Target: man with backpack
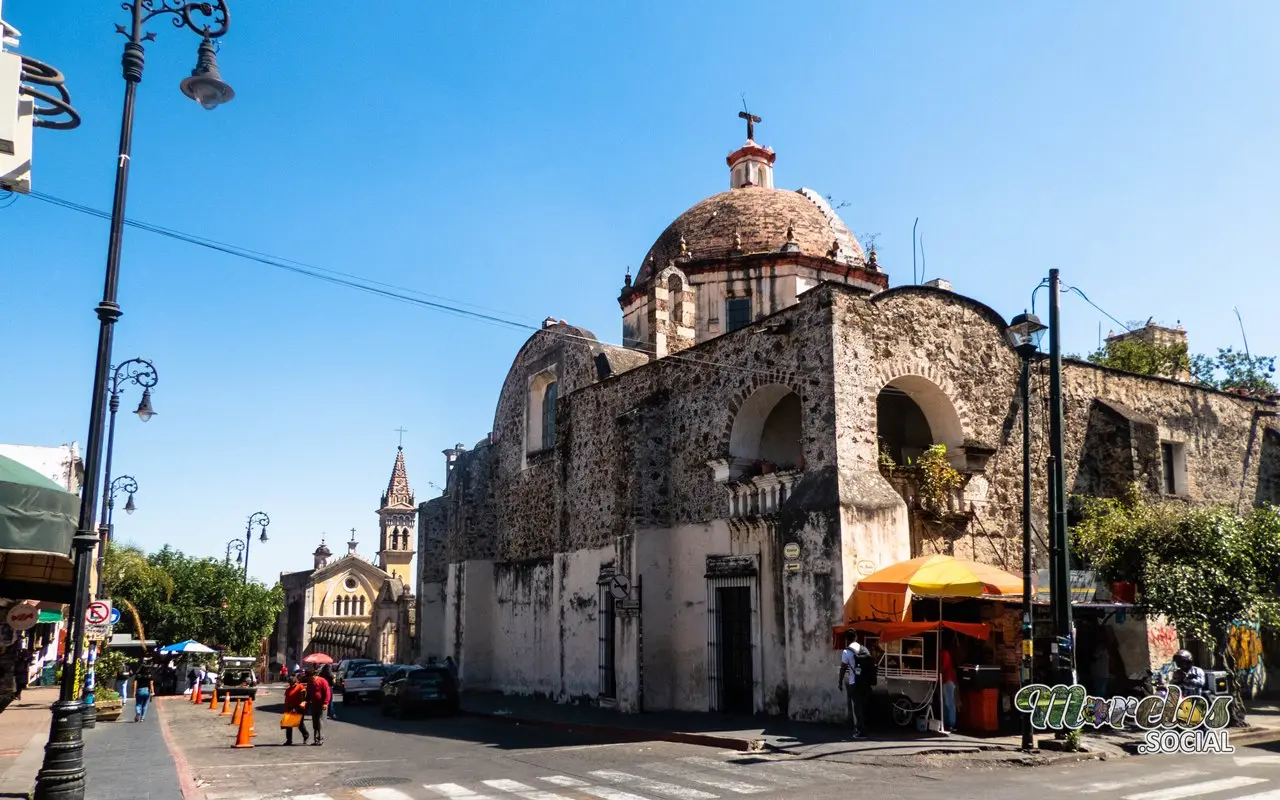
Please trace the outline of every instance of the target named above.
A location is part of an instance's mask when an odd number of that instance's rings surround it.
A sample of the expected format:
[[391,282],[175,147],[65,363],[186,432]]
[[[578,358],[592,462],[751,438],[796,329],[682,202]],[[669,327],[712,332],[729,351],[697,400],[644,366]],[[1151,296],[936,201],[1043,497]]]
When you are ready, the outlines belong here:
[[864,738],[866,734],[866,713],[867,703],[876,680],[874,661],[870,652],[862,641],[862,634],[847,630],[845,637],[845,647],[841,654],[839,681],[845,692],[849,722],[854,731],[853,738],[857,739]]

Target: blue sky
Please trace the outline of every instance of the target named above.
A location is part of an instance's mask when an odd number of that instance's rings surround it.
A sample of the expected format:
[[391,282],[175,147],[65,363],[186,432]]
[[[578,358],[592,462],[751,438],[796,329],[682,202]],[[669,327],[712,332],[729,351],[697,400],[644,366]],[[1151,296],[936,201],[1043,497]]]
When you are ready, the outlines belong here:
[[[132,218],[504,312],[533,324],[552,314],[619,342],[618,289],[662,229],[685,208],[728,185],[724,156],[741,142],[740,95],[764,118],[756,138],[777,150],[776,184],[830,193],[854,233],[878,233],[877,252],[894,285],[911,282],[911,223],[919,216],[928,272],[1011,317],[1051,266],[1120,320],[1154,318],[1188,327],[1193,352],[1241,343],[1233,307],[1241,309],[1254,353],[1280,353],[1280,337],[1266,313],[1274,298],[1269,232],[1280,212],[1277,142],[1279,63],[1273,44],[1280,6],[1261,3],[668,2],[428,4],[232,0],[233,24],[218,58],[237,99],[208,113],[177,90],[194,63],[197,37],[157,19],[139,92],[128,213]],[[115,358],[151,358],[161,374],[150,424],[123,415],[116,434],[116,471],[138,478],[137,514],[117,517],[117,536],[153,548],[167,542],[192,553],[220,555],[254,510],[271,514],[270,542],[253,544],[251,573],[264,579],[307,566],[322,533],[340,544],[353,526],[365,554],[375,550],[376,512],[403,425],[409,474],[419,501],[438,494],[445,446],[474,443],[491,429],[495,397],[524,333],[390,301],[131,229],[126,231]],[[0,398],[0,441],[48,445],[85,438],[107,233],[106,222],[23,197],[1,212],[0,351],[8,368]],[[4,17],[23,32],[21,51],[63,69],[84,125],[72,132],[36,131],[34,189],[105,210],[110,206],[122,92],[118,4],[6,0]],[[1078,298],[1063,298],[1066,349],[1087,352],[1113,324]],[[131,411],[140,393],[130,387],[122,406]]]

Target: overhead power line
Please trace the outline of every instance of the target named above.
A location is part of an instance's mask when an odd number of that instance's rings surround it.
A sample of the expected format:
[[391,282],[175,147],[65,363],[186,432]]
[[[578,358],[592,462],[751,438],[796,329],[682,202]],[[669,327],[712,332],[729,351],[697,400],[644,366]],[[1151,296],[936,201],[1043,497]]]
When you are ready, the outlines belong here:
[[[125,225],[145,231],[326,282],[335,285],[485,323],[523,331],[542,332],[559,337],[595,345],[610,346],[656,355],[654,348],[627,347],[552,328],[543,328],[540,323],[518,318],[513,314],[351,274],[325,268],[141,221],[126,218]],[[775,375],[777,370],[760,369],[678,353],[665,355],[666,359],[750,374]],[[41,192],[31,192],[28,196],[49,204],[106,220],[112,218],[108,212]],[[798,378],[811,375],[813,370],[791,370]]]

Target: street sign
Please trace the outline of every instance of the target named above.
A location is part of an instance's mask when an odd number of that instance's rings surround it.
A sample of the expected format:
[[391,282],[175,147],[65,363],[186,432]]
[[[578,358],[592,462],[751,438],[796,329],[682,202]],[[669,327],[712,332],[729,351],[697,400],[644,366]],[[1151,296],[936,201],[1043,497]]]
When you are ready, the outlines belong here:
[[620,602],[615,604],[615,615],[621,617],[640,617],[640,604],[636,601],[628,601],[626,602]]
[[783,552],[785,558],[789,560],[795,560],[799,558],[801,553],[801,549],[799,543],[792,542],[785,545]]
[[111,601],[95,601],[90,603],[86,611],[86,622],[92,625],[99,625],[108,624],[112,612]]
[[799,572],[801,568],[801,565],[799,561],[789,561],[784,563],[784,568],[786,572]]
[[6,617],[7,624],[16,631],[28,630],[36,625],[39,615],[39,610],[34,604],[20,603],[10,608]]
[[91,623],[86,625],[86,637],[92,641],[101,641],[109,639],[111,635],[111,625],[104,623]]
[[113,607],[109,616],[109,624],[113,626],[119,623],[121,616],[121,612],[119,608],[115,608]]
[[611,596],[616,600],[624,600],[630,595],[630,581],[627,576],[619,573],[614,575],[610,580],[609,589]]

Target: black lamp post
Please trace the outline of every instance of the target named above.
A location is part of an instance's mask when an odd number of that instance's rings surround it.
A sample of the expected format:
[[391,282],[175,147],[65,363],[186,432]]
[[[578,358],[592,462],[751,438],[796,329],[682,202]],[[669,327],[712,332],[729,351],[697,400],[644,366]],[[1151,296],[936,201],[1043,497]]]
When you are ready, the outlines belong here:
[[[116,414],[120,404],[120,391],[123,385],[133,383],[143,388],[143,394],[135,413],[144,422],[149,421],[156,413],[152,407],[150,391],[158,382],[158,374],[151,362],[136,357],[122,363],[113,370],[110,387],[109,416],[103,483],[103,498],[99,528],[99,540],[97,560],[97,571],[99,576],[97,599],[105,599],[103,583],[101,579],[105,556],[112,534],[110,515],[113,508],[113,496],[118,490],[113,482],[111,472]],[[129,494],[127,511],[132,512],[133,494],[137,488],[135,483]]]
[[[1022,419],[1023,472],[1022,501],[1023,587],[1022,638],[1023,647],[1020,685],[1025,686],[1032,682],[1033,646],[1032,531],[1030,408],[1030,363],[1039,353],[1039,342],[1046,328],[1034,314],[1023,313],[1014,317],[1007,330],[1010,342],[1021,359],[1020,392]],[[1034,750],[1034,740],[1030,714],[1022,719],[1022,749],[1028,751]]]
[[232,550],[237,550],[236,561],[236,565],[240,567],[243,563],[244,555],[246,548],[246,542],[241,540],[237,537],[232,539],[227,543],[226,550],[225,564],[229,567],[231,562],[231,554]]
[[[136,90],[144,69],[144,43],[156,37],[143,31],[145,23],[160,15],[173,15],[176,27],[188,27],[203,36],[199,62],[191,78],[183,82],[183,92],[209,107],[230,98],[230,92],[220,95],[216,90],[222,85],[203,45],[227,32],[230,17],[225,0],[189,3],[182,0],[132,0],[121,7],[130,12],[130,26],[116,25],[116,31],[127,37],[122,62],[125,92],[103,297],[96,310],[100,325],[85,456],[85,479],[74,547],[74,593],[71,608],[70,644],[57,703],[52,708],[50,735],[34,792],[36,800],[83,800],[85,789],[82,730],[84,705],[78,697],[77,667],[84,653],[85,617],[88,604],[93,548],[100,543],[93,529],[102,460],[104,417],[115,321],[121,316],[117,293]],[[199,25],[196,15],[210,23]]]
[[246,537],[244,543],[244,566],[242,582],[247,583],[247,574],[249,559],[249,550],[252,540],[252,529],[255,524],[260,525],[260,541],[264,543],[268,540],[266,529],[270,522],[269,516],[265,512],[259,511],[249,517],[246,529]]
[[1049,494],[1051,561],[1052,584],[1056,586],[1051,597],[1055,634],[1053,645],[1054,664],[1058,682],[1068,684],[1075,683],[1073,626],[1071,604],[1070,562],[1065,480],[1065,459],[1063,435],[1064,411],[1062,392],[1062,355],[1060,329],[1060,285],[1059,269],[1049,270],[1050,404],[1049,414],[1050,428],[1050,479]]

